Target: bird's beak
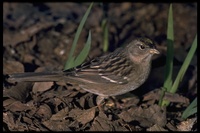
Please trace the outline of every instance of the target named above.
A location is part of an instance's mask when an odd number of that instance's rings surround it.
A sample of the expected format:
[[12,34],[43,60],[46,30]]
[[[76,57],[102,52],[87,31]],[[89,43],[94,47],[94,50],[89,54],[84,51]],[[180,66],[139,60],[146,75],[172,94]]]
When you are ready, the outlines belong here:
[[151,49],[150,52],[152,54],[160,54],[160,52],[156,49]]

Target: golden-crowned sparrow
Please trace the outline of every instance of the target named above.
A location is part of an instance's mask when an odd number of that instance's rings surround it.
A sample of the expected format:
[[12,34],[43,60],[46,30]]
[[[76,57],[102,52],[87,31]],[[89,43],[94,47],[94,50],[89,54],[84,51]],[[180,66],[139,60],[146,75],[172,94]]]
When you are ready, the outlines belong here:
[[155,47],[153,41],[147,38],[139,38],[134,40],[128,44],[125,48],[118,48],[113,52],[109,54],[96,58],[88,62],[84,63],[79,67],[72,70],[63,71],[59,72],[51,72],[29,73],[13,74],[9,75],[9,80],[18,82],[23,81],[33,81],[37,82],[46,81],[61,81],[78,84],[80,87],[87,91],[103,97],[114,96],[123,94],[133,90],[137,88],[144,83],[148,76],[150,71],[151,65],[152,56],[155,54],[159,54],[159,51]]

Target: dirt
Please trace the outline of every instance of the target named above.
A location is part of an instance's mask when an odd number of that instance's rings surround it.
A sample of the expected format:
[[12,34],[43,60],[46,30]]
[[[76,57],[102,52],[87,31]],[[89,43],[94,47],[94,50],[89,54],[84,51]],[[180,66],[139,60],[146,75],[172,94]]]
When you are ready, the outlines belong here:
[[[3,5],[3,106],[3,130],[6,131],[197,131],[197,112],[185,120],[181,119],[182,113],[197,95],[197,57],[196,53],[179,87],[179,90],[174,94],[166,94],[165,98],[171,102],[168,107],[159,107],[158,102],[161,94],[161,90],[164,80],[164,70],[166,58],[166,47],[167,20],[169,7],[169,3],[95,3],[87,20],[78,42],[75,53],[77,54],[81,51],[86,41],[90,29],[92,36],[92,46],[89,54],[89,58],[93,58],[113,51],[117,48],[140,36],[147,36],[156,42],[157,47],[161,54],[153,58],[151,74],[145,84],[140,87],[136,90],[124,95],[110,98],[100,105],[96,104],[96,95],[84,91],[80,88],[72,84],[68,84],[57,82],[45,82],[11,83],[7,81],[7,75],[12,73],[23,72],[62,70],[68,56],[78,25],[90,3],[10,3],[4,2]],[[197,33],[197,3],[173,3],[174,30],[174,68],[173,77],[175,78],[182,64]],[[101,23],[105,18],[108,24],[109,38],[109,46],[108,51],[103,52],[103,33]]]

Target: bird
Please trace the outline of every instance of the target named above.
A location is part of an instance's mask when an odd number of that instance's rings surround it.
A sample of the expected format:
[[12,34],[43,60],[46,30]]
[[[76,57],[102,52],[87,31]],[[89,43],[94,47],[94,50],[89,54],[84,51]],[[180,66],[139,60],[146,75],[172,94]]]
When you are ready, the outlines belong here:
[[156,49],[155,43],[150,39],[145,37],[141,37],[133,40],[124,47],[118,48],[114,51],[105,55],[92,59],[83,63],[79,66],[69,70],[61,71],[37,72],[30,72],[10,74],[8,80],[16,82],[33,82],[58,81],[62,81],[77,84],[84,90],[99,96],[103,99],[108,97],[113,96],[121,95],[136,89],[142,85],[147,79],[149,75],[151,68],[151,64],[153,55],[161,53]]

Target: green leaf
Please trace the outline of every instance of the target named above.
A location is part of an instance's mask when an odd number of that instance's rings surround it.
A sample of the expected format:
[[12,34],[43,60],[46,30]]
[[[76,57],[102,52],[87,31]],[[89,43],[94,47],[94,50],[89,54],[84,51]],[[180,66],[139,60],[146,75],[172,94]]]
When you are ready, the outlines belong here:
[[69,68],[63,70],[66,70],[72,68],[71,66],[74,66],[74,62],[75,58],[74,56],[72,57],[71,58],[67,60],[67,65]]
[[[174,48],[173,47],[174,38],[173,23],[173,15],[172,4],[170,4],[168,16],[167,34],[167,55],[166,59],[165,74],[164,83],[162,91],[163,96],[164,94],[165,91],[169,91],[171,89],[173,81],[172,81],[173,65]],[[162,95],[159,102],[159,105],[163,106],[168,104],[169,102],[165,100],[163,101],[162,102],[163,98],[163,97]]]
[[81,52],[79,54],[76,58],[75,60],[75,64],[73,65],[77,66],[81,64],[87,57],[87,56],[89,53],[91,45],[91,31],[89,31],[89,34],[85,45]]
[[191,115],[195,114],[197,111],[197,96],[193,101],[186,109],[183,113],[181,117],[182,119],[186,119],[187,118]]
[[173,65],[173,58],[174,50],[173,46],[174,38],[173,23],[173,17],[172,4],[170,4],[168,19],[167,34],[167,56],[166,61],[165,74],[165,78],[164,87],[168,89],[166,90],[170,90],[170,89],[172,85],[172,81]]
[[108,31],[108,26],[107,19],[103,19],[102,23],[102,27],[101,25],[103,32],[103,51],[106,52],[108,51],[109,42],[108,39],[108,34],[109,36]]
[[181,65],[181,69],[180,69],[178,74],[172,87],[170,91],[171,93],[175,93],[176,92],[180,82],[181,82],[186,71],[192,59],[197,48],[197,34],[196,36],[189,51],[185,60],[184,61],[182,67]]
[[74,66],[75,62],[74,58],[71,57],[73,57],[76,46],[81,32],[86,21],[89,15],[91,9],[93,5],[93,2],[92,2],[86,12],[81,20],[81,21],[76,32],[75,37],[72,44],[72,48],[71,48],[67,62],[65,64],[64,70],[65,70],[72,68],[77,66]]
[[191,48],[187,55],[186,59],[185,59],[183,64],[174,82],[174,84],[172,80],[173,64],[173,52],[174,54],[173,45],[174,38],[173,23],[172,5],[171,3],[170,5],[168,19],[167,36],[167,57],[166,62],[165,75],[165,79],[164,86],[162,90],[162,95],[159,102],[159,105],[163,106],[167,106],[169,105],[169,101],[165,100],[163,100],[163,96],[165,91],[169,92],[174,93],[176,92],[180,83],[181,82],[184,75],[189,65],[196,50],[197,46],[197,34],[194,40]]
[[[175,93],[177,90],[179,85],[182,80],[185,73],[194,55],[197,48],[197,35],[196,35],[191,47],[184,61],[182,67],[181,65],[181,69],[180,69],[178,74],[175,80],[173,85],[172,86],[170,90],[168,90],[168,92]],[[164,106],[164,105],[168,105],[170,103],[167,101],[163,101],[161,105]]]

